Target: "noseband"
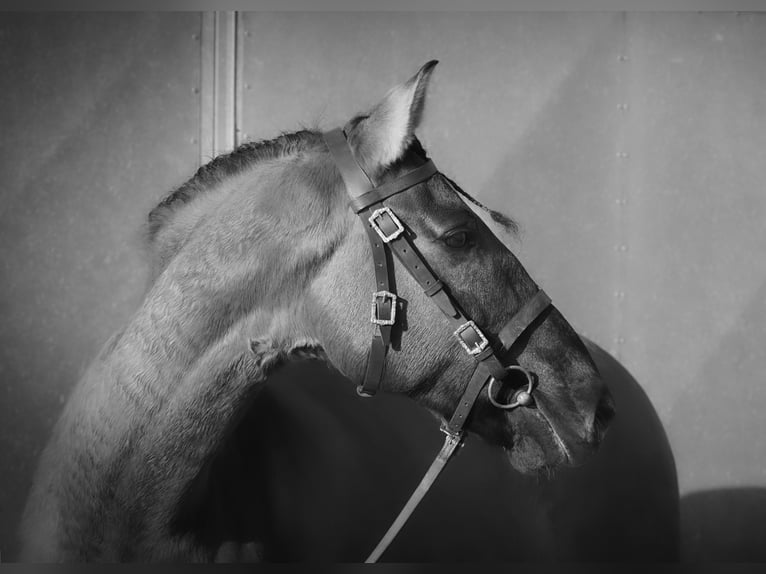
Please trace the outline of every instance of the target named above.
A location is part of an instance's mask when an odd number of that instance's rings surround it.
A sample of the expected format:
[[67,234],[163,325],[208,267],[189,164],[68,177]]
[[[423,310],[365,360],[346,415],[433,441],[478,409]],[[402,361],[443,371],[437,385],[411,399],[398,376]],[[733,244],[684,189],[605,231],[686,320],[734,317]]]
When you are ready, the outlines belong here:
[[[389,265],[389,250],[393,252],[427,295],[445,315],[453,328],[453,335],[462,348],[476,361],[476,367],[451,418],[441,424],[441,429],[446,435],[444,445],[414,493],[366,562],[375,562],[399,531],[464,438],[464,425],[475,402],[486,385],[489,402],[496,407],[507,410],[533,405],[534,375],[519,365],[503,365],[489,341],[476,324],[460,310],[458,305],[415,248],[408,236],[405,227],[389,206],[383,205],[386,199],[427,180],[438,172],[431,159],[391,182],[376,186],[358,164],[341,129],[336,129],[324,134],[324,138],[351,198],[350,206],[361,218],[371,244],[376,284],[371,303],[371,322],[378,327],[373,335],[364,382],[356,390],[361,396],[372,397],[380,385],[393,328],[397,323],[397,296],[393,289],[393,267]],[[504,326],[497,335],[501,356],[506,354],[521,335],[551,304],[551,299],[540,289]],[[510,372],[519,371],[527,378],[526,388],[515,392],[509,404],[498,402],[493,386],[506,381]]]

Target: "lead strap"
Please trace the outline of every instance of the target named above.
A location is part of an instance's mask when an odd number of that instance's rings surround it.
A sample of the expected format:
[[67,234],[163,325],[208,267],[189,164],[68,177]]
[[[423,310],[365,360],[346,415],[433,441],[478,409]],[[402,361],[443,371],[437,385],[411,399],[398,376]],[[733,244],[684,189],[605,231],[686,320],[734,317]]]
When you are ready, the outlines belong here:
[[375,563],[392,542],[446,465],[453,454],[463,441],[463,434],[461,433],[455,435],[447,433],[442,447],[439,453],[404,507],[381,540],[364,563]]

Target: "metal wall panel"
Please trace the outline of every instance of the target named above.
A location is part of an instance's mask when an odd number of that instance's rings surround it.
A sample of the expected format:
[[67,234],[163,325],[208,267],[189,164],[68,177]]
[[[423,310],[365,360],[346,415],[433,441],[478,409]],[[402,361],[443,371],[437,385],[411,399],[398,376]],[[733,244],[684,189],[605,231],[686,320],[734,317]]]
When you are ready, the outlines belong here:
[[670,433],[684,491],[727,486],[766,486],[766,396],[765,377],[766,293],[766,125],[766,14],[685,14],[635,14],[629,19],[631,111],[627,236],[625,357],[627,366],[646,385]]
[[0,304],[2,308],[0,327],[0,448],[4,462],[0,494],[0,551],[7,560],[14,553],[14,531],[39,453],[71,387],[108,336],[125,322],[140,300],[147,277],[141,230],[147,213],[170,188],[182,182],[197,167],[200,151],[200,14],[87,14],[3,14],[0,18],[0,71],[4,88],[0,93],[0,169],[3,179],[0,206]]
[[616,354],[643,384],[666,426],[676,455],[681,492],[745,484],[766,486],[766,423],[760,414],[766,408],[764,330],[766,322],[764,249],[766,241],[765,145],[766,15],[690,13],[597,13],[243,14],[241,20],[240,139],[260,139],[303,126],[329,128],[370,105],[430,58],[442,60],[432,82],[421,139],[439,166],[480,199],[517,217],[524,231],[523,242],[509,241],[526,265],[577,328]]

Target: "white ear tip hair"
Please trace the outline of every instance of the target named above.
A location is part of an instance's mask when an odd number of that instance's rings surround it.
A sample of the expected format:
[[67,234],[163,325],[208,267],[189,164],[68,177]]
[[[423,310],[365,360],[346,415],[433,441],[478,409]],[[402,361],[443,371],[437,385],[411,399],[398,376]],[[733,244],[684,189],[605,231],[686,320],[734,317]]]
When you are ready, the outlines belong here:
[[389,165],[399,159],[414,139],[414,132],[421,120],[424,107],[426,89],[431,72],[438,62],[437,60],[430,60],[420,68],[416,74],[407,81],[393,88],[373,109],[368,116],[357,125],[355,137],[350,138],[359,158],[372,170]]

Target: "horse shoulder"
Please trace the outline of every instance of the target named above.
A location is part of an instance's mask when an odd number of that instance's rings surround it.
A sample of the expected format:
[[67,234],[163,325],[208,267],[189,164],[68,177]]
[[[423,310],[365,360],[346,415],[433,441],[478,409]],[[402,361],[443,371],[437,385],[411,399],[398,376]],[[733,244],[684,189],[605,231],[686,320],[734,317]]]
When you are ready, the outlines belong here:
[[[580,468],[565,470],[545,487],[550,498],[552,525],[560,544],[556,550],[562,558],[632,560],[675,560],[679,556],[679,499],[675,463],[668,439],[656,410],[639,384],[619,362],[593,342],[585,341],[588,349],[615,399],[617,413],[598,452],[592,461]],[[603,536],[609,536],[609,544],[605,545]]]

